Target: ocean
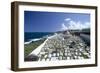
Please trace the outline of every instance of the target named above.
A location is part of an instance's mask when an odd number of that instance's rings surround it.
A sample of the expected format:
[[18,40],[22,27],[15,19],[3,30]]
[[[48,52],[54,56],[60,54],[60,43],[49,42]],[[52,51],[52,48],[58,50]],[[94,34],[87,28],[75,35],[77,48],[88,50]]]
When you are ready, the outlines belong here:
[[38,40],[41,38],[45,38],[54,34],[53,32],[25,32],[24,35],[24,42],[30,42],[28,41],[35,40],[33,41]]

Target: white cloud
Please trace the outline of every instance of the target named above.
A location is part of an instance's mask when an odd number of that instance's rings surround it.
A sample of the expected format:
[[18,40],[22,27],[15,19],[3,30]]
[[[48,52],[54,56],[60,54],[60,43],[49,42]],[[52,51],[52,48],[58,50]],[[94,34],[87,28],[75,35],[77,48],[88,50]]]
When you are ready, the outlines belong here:
[[80,21],[75,21],[69,18],[67,18],[64,20],[68,22],[66,23],[64,23],[60,26],[62,26],[61,29],[61,30],[72,29],[80,29],[80,30],[85,28],[89,28],[90,27],[90,23],[89,22],[85,22],[83,23]]
[[65,21],[70,21],[71,19],[70,18],[66,18]]
[[68,29],[65,25],[63,22],[61,30],[67,30]]

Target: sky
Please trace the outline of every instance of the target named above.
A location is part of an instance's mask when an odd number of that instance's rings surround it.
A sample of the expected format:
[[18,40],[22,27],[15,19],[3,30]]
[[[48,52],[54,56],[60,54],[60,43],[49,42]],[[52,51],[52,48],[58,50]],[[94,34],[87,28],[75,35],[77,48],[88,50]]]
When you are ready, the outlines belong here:
[[65,12],[67,13],[61,12],[47,12],[33,11],[24,11],[24,32],[52,32],[61,31],[69,29],[80,29],[80,30],[85,28],[89,28],[90,26],[90,14],[80,13],[69,13]]

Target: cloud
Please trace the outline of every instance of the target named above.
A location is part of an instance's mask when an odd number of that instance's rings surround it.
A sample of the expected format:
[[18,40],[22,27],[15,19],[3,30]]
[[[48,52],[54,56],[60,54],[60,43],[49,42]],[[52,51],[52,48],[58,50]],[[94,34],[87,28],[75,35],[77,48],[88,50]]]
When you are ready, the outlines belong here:
[[89,28],[90,26],[90,22],[86,22],[82,23],[81,21],[75,21],[69,18],[67,18],[64,20],[68,22],[62,24],[61,27],[62,25],[61,30],[72,29],[76,30],[74,29],[80,29],[80,30],[85,28]]
[[71,19],[70,18],[66,18],[65,21],[70,21]]
[[63,22],[61,30],[67,30],[68,29],[65,25]]

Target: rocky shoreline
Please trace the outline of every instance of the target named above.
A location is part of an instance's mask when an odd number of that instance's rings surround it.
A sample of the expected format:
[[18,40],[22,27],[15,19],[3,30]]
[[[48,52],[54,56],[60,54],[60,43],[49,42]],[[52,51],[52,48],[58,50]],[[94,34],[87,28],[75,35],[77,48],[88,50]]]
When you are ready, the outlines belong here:
[[91,55],[90,50],[90,46],[87,45],[79,36],[73,35],[69,33],[64,34],[62,33],[58,33],[54,35],[47,38],[40,46],[36,48],[37,49],[33,51],[24,59],[27,61],[49,61],[62,60],[66,60],[81,59],[89,59],[90,57],[90,53]]

